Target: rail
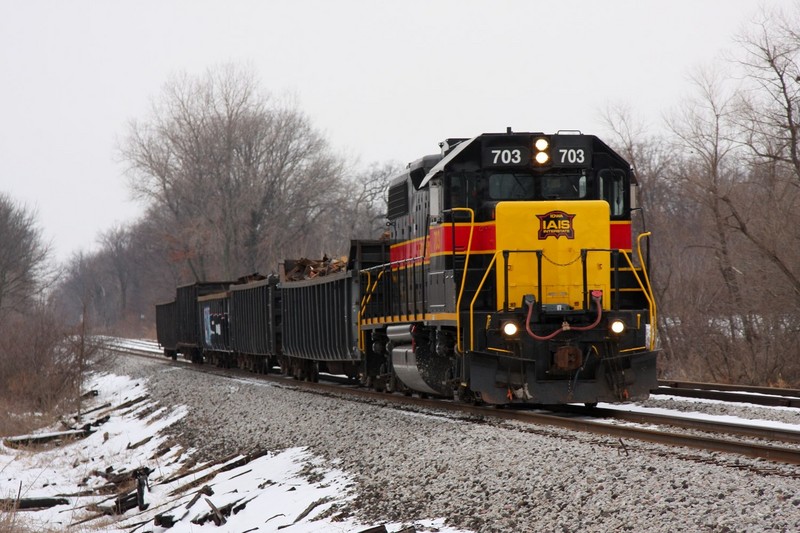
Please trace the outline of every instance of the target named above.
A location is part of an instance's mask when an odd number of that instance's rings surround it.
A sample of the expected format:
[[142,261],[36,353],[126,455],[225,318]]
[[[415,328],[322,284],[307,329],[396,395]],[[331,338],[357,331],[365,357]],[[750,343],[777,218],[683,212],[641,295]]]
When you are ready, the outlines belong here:
[[648,308],[650,316],[650,337],[648,346],[651,351],[655,350],[656,346],[657,330],[657,309],[645,263],[643,259],[641,242],[643,238],[647,238],[652,234],[649,232],[644,232],[637,237],[637,253],[641,265],[642,275],[644,278],[644,284],[626,251],[622,250],[620,251],[628,264],[648,303]]
[[[468,274],[468,268],[472,245],[475,223],[475,212],[470,208],[452,208],[450,212],[468,212],[470,215],[470,230],[467,247],[465,254],[465,260],[459,292],[456,303],[456,326],[457,352],[463,354],[462,332],[461,321],[461,303],[465,287]],[[451,220],[452,228],[453,250],[454,260],[456,255],[455,238],[455,219]],[[472,331],[472,313],[470,313],[471,329]],[[452,265],[455,267],[455,260]]]
[[[358,274],[365,275],[367,279],[365,283],[367,288],[361,299],[357,316],[358,342],[358,347],[363,353],[366,348],[366,334],[362,327],[364,323],[364,315],[375,293],[381,280],[386,272],[390,272],[393,268],[405,266],[410,263],[413,267],[418,261],[422,263],[422,270],[424,273],[424,256],[416,256],[418,257],[408,258],[390,262],[360,270]],[[374,271],[378,271],[373,283],[372,276]],[[416,282],[417,275],[415,270],[412,274]],[[424,319],[424,301],[423,303],[422,314]]]

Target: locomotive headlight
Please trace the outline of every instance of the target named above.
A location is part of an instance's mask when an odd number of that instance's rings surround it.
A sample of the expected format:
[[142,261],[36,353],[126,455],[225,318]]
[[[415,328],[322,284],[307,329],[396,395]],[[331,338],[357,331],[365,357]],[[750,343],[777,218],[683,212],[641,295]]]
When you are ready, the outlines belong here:
[[502,330],[503,334],[507,337],[514,337],[519,333],[519,328],[516,323],[512,321],[507,321],[502,326]]
[[625,324],[622,320],[616,319],[610,323],[609,329],[612,333],[616,335],[620,335],[624,332],[626,328]]
[[534,154],[533,158],[536,164],[540,165],[544,165],[550,162],[549,147],[550,147],[548,138],[541,137],[534,140],[533,146],[535,154]]

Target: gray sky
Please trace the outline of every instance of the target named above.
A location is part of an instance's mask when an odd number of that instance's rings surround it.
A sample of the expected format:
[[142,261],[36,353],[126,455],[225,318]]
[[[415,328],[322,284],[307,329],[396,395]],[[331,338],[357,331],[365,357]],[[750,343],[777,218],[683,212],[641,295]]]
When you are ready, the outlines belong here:
[[[687,77],[699,66],[713,62],[723,50],[733,48],[733,36],[759,9],[756,0],[721,0],[491,1],[463,0],[181,1],[159,0],[70,1],[0,0],[0,190],[36,209],[45,237],[53,242],[57,258],[63,260],[79,249],[93,250],[98,233],[137,217],[142,208],[130,199],[116,147],[126,134],[129,119],[147,119],[150,103],[173,73],[201,74],[208,68],[231,62],[254,70],[263,88],[277,95],[291,94],[335,148],[364,162],[396,160],[404,163],[437,151],[437,143],[447,137],[466,137],[511,126],[518,131],[555,131],[563,128],[603,134],[601,115],[607,105],[624,103],[656,129],[662,116],[692,89]],[[789,4],[772,0],[767,5]]]

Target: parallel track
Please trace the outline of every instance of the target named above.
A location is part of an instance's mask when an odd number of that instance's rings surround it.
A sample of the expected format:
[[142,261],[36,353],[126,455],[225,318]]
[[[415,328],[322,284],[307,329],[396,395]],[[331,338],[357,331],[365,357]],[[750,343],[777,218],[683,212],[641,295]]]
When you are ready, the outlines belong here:
[[800,391],[794,389],[716,384],[710,383],[661,380],[658,388],[651,390],[651,394],[658,395],[668,395],[692,398],[709,399],[735,403],[748,403],[756,405],[800,408]]
[[[381,393],[359,387],[297,381],[284,376],[269,374],[258,377],[286,386],[315,393],[369,401],[377,401],[427,410],[435,410],[464,415],[483,420],[489,419],[514,421],[543,426],[548,426],[619,438],[633,439],[660,444],[733,454],[787,464],[800,465],[800,447],[775,446],[775,442],[800,444],[800,432],[764,427],[725,423],[707,420],[604,409],[585,409],[570,405],[548,413],[530,409],[502,408],[469,405],[445,400]],[[252,379],[256,375],[242,370],[193,365],[172,361],[162,355],[154,355],[152,350],[117,345],[107,348],[117,353],[157,359],[165,364],[186,366],[194,370],[223,376]],[[709,433],[704,435],[638,427],[632,423],[684,428]],[[760,439],[769,443],[720,438],[724,435]],[[624,423],[618,424],[607,421],[608,417]]]

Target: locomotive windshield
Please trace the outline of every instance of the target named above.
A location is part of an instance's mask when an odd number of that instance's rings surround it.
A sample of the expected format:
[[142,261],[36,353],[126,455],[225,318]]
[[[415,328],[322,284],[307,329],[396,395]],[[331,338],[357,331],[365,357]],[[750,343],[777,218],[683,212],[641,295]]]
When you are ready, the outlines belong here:
[[471,173],[453,174],[449,176],[451,207],[463,206],[474,207],[475,202],[493,202],[502,201],[564,199],[571,200],[586,199],[591,196],[589,181],[586,175],[548,174],[534,174],[526,172],[488,172],[484,174]]
[[495,170],[480,172],[468,172],[450,173],[445,180],[446,208],[459,207],[469,207],[478,211],[484,208],[489,208],[501,201],[562,200],[579,200],[604,199],[610,203],[612,217],[623,217],[626,213],[626,184],[623,172],[605,169],[596,176],[592,173],[534,173],[522,171]]

